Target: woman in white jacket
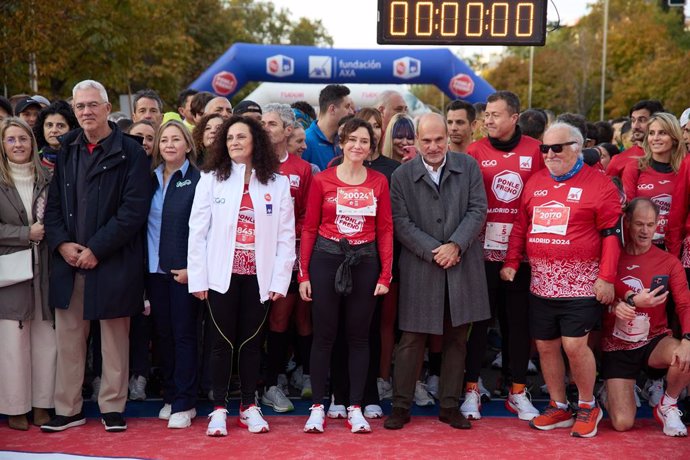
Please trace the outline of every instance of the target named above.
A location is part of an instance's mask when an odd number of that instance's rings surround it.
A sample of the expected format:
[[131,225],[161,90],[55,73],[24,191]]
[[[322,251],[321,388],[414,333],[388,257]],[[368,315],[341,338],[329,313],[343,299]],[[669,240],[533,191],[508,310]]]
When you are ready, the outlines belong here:
[[255,390],[260,371],[260,353],[270,301],[283,297],[287,293],[295,257],[294,215],[288,179],[277,174],[278,163],[268,136],[259,123],[253,120],[235,116],[224,122],[218,132],[197,187],[189,222],[188,267],[189,291],[207,303],[213,323],[213,342],[210,361],[214,407],[207,430],[209,436],[227,436],[227,394],[235,351],[238,356],[241,396],[239,423],[254,433],[268,432],[269,428],[255,402]]

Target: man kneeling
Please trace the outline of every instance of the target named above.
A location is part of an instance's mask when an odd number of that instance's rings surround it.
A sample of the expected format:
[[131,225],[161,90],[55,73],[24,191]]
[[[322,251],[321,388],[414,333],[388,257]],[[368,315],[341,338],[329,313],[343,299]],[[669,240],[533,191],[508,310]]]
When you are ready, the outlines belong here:
[[[606,381],[607,399],[606,407],[614,428],[619,431],[626,431],[633,427],[636,411],[634,396],[634,385],[640,370],[657,373],[667,370],[667,386],[665,394],[654,410],[655,419],[663,425],[663,433],[669,436],[687,436],[687,429],[682,422],[676,403],[682,389],[690,383],[690,293],[683,268],[678,259],[652,244],[659,213],[657,205],[647,198],[636,198],[627,206],[624,222],[627,239],[624,250],[619,260],[617,281],[615,287],[616,295],[620,300],[609,308],[604,320],[602,374]],[[667,324],[666,305],[670,290],[684,334],[680,340],[673,338]]]

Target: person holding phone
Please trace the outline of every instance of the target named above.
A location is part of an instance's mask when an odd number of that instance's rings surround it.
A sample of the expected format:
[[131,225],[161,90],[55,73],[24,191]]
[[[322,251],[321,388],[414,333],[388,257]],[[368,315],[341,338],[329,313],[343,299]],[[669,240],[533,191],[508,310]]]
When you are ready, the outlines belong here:
[[[653,240],[660,213],[659,207],[651,198],[637,197],[630,202],[625,211],[624,224],[626,243],[619,260],[615,292],[617,300],[610,305],[604,319],[602,342],[603,353],[601,375],[605,380],[606,390],[604,403],[616,431],[627,431],[633,427],[636,411],[634,396],[634,386],[639,373],[644,369],[648,375],[660,376],[666,373],[667,385],[665,393],[654,409],[654,418],[662,424],[664,433],[668,436],[687,436],[687,429],[681,420],[681,413],[677,406],[677,400],[683,388],[690,383],[690,294],[682,265],[677,258],[655,246]],[[683,332],[681,341],[673,337],[667,323],[666,304],[671,293]]]

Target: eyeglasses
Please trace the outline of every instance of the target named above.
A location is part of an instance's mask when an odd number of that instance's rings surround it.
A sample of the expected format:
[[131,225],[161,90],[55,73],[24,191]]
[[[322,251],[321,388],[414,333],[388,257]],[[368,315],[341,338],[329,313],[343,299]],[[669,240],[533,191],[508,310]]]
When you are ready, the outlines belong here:
[[564,147],[570,145],[576,144],[578,142],[572,141],[571,142],[561,143],[548,145],[550,144],[541,144],[539,147],[541,153],[543,154],[547,154],[550,150],[554,152],[555,153],[560,153],[562,152]]
[[99,105],[106,104],[106,102],[97,102],[93,101],[93,102],[75,104],[74,107],[75,111],[80,112],[84,111],[87,107],[91,110],[95,110]]
[[13,146],[16,144],[30,144],[31,142],[30,138],[27,136],[21,136],[17,138],[13,137],[9,137],[5,139],[4,140],[5,143],[11,146]]

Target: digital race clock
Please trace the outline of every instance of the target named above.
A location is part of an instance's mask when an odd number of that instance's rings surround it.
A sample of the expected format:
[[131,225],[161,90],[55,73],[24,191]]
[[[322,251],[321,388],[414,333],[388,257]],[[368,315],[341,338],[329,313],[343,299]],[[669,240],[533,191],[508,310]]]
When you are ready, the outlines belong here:
[[547,0],[505,0],[501,1],[485,0],[481,1],[473,0],[378,0],[378,19],[377,40],[379,44],[398,44],[421,45],[433,44],[452,45],[544,45],[546,36]]

